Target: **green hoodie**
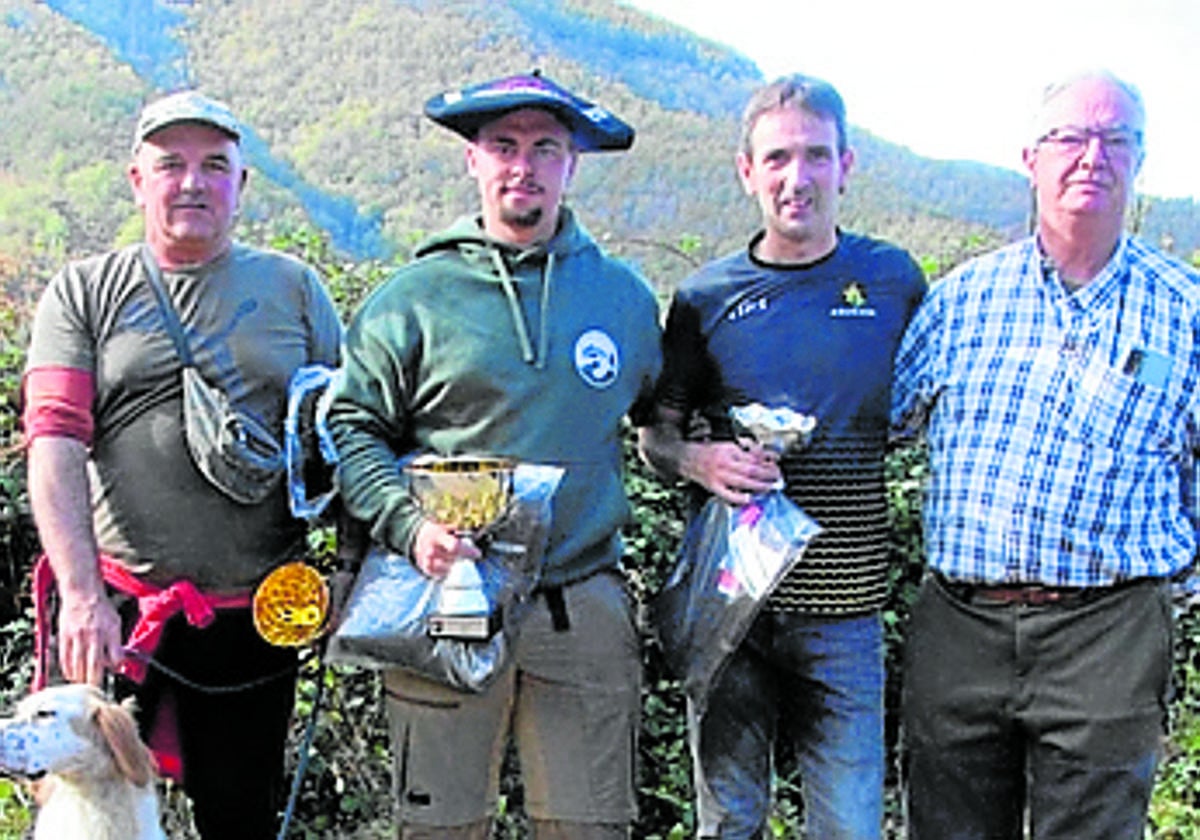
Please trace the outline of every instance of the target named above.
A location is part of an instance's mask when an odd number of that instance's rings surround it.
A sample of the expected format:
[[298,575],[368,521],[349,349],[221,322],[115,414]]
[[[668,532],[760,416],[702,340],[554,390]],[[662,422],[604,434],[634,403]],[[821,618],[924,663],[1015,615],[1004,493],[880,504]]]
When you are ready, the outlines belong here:
[[621,560],[619,530],[630,514],[622,482],[620,431],[624,415],[648,423],[651,389],[661,364],[657,304],[649,287],[629,268],[605,254],[565,207],[559,231],[547,245],[524,250],[486,238],[477,219],[465,218],[418,248],[416,261],[402,268],[364,302],[347,333],[343,377],[331,404],[329,421],[339,453],[339,485],[349,513],[369,523],[374,541],[406,554],[422,517],[397,468],[397,458],[414,452],[491,455],[565,467],[566,473],[554,500],[553,522],[542,578],[544,585],[568,584]]

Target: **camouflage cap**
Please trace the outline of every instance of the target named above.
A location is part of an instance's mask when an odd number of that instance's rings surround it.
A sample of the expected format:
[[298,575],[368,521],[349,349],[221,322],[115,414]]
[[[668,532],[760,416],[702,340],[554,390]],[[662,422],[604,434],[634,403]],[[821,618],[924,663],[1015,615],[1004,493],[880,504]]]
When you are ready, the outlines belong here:
[[207,97],[195,90],[176,92],[156,100],[145,106],[138,120],[133,146],[135,151],[142,142],[154,133],[171,125],[186,122],[206,124],[223,132],[236,141],[241,141],[242,127],[227,105],[219,101]]

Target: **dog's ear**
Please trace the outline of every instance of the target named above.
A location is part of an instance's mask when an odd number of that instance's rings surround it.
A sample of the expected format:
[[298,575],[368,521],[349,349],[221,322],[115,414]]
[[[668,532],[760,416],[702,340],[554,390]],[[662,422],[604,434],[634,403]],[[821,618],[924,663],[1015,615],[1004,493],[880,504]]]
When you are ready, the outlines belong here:
[[116,765],[122,774],[138,787],[148,784],[155,775],[154,763],[150,752],[139,736],[135,720],[127,708],[117,703],[104,701],[95,706],[94,717],[99,731],[114,756]]

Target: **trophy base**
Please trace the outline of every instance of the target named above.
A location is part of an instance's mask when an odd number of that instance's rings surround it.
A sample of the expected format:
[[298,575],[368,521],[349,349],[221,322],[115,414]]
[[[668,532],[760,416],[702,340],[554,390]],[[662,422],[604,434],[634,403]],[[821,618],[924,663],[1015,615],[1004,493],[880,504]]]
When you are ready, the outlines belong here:
[[483,641],[491,638],[499,628],[500,624],[498,615],[477,614],[473,615],[430,614],[428,618],[428,636],[435,638],[449,638],[470,641]]

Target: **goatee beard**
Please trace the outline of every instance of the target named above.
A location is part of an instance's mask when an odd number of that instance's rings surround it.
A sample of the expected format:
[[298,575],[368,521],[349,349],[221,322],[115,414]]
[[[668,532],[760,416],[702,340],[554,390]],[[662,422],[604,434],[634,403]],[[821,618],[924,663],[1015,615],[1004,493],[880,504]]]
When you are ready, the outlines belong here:
[[501,217],[503,222],[514,227],[527,229],[536,228],[541,222],[543,215],[543,208],[534,208],[524,212],[504,212]]

